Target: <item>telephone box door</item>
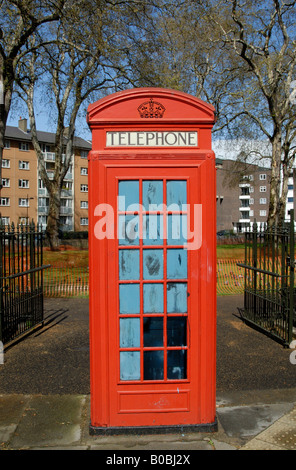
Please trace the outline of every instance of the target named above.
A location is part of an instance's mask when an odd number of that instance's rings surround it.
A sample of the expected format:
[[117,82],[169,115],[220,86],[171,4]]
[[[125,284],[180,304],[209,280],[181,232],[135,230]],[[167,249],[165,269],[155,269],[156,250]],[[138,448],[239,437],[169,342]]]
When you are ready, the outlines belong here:
[[199,168],[179,168],[140,169],[110,169],[108,177],[108,197],[113,207],[117,207],[115,227],[118,235],[110,244],[109,269],[109,307],[110,407],[110,426],[148,426],[177,424],[187,424],[199,422],[200,383],[199,352],[200,314],[199,303],[200,280],[198,274],[199,250],[189,250],[187,244],[188,234],[194,224],[197,239],[201,237],[201,218],[189,201],[200,201]]

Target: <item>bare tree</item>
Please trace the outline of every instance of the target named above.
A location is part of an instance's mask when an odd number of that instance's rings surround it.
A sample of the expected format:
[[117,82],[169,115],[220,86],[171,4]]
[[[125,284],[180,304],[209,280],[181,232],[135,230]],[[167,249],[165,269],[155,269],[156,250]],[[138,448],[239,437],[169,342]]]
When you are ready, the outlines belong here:
[[[43,27],[58,20],[62,15],[66,0],[45,0],[41,2],[37,0],[1,0],[0,5],[0,189],[2,185],[1,171],[5,132],[8,115],[10,110],[15,83],[18,73],[19,62],[30,50],[28,47],[28,41],[37,31],[41,32]],[[37,47],[36,42],[34,47]]]
[[278,0],[270,0],[260,5],[248,0],[244,1],[233,0],[229,2],[222,1],[216,4],[214,10],[208,2],[210,22],[220,28],[222,44],[221,52],[235,57],[241,65],[240,79],[242,88],[237,90],[233,98],[228,100],[224,121],[220,121],[222,128],[238,119],[242,122],[241,133],[250,123],[252,131],[256,128],[270,142],[272,151],[270,160],[271,164],[270,201],[268,223],[272,225],[283,222],[286,202],[288,176],[295,159],[295,107],[291,98],[291,85],[296,72],[296,36],[295,32],[296,6],[296,1],[285,2]]

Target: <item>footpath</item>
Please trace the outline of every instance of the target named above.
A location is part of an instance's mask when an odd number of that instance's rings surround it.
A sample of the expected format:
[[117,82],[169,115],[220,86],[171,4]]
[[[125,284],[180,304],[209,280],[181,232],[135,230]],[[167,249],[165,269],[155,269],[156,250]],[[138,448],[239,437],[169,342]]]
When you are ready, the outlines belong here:
[[[99,450],[107,463],[126,464],[141,468],[150,463],[151,455],[179,455],[182,459],[198,450],[296,450],[296,366],[289,361],[291,351],[245,325],[239,317],[237,308],[242,306],[242,296],[218,297],[217,328],[217,410],[218,432],[209,433],[187,432],[180,428],[177,433],[161,434],[146,434],[93,436],[89,434],[90,416],[88,322],[88,299],[49,299],[45,301],[46,317],[44,327],[5,351],[4,364],[0,366],[0,450]],[[123,461],[124,456],[133,460]]]

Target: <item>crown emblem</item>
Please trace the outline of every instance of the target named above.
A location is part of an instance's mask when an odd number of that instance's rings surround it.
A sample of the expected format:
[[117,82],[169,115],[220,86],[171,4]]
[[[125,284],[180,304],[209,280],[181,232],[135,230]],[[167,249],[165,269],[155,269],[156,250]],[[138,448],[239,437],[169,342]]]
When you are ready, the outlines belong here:
[[138,108],[139,113],[142,118],[162,118],[165,111],[165,107],[160,103],[154,101],[152,97],[150,100],[141,104]]

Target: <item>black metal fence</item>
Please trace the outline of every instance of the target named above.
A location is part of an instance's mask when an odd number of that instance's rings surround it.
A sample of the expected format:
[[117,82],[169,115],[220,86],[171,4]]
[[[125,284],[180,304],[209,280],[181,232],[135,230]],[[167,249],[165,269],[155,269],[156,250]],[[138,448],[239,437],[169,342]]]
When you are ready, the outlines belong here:
[[257,225],[255,222],[251,231],[245,233],[245,262],[238,265],[245,269],[244,290],[244,308],[241,314],[244,321],[251,326],[256,328],[270,336],[285,346],[289,345],[293,338],[293,326],[296,321],[294,302],[295,298],[294,275],[295,255],[294,212],[291,210],[291,222],[283,227],[274,227],[269,229],[264,225]]
[[43,324],[44,317],[43,300],[43,269],[47,266],[43,266],[43,233],[39,226],[35,226],[33,222],[29,225],[17,225],[5,226],[0,224],[0,340],[4,345],[18,338],[38,326]]

